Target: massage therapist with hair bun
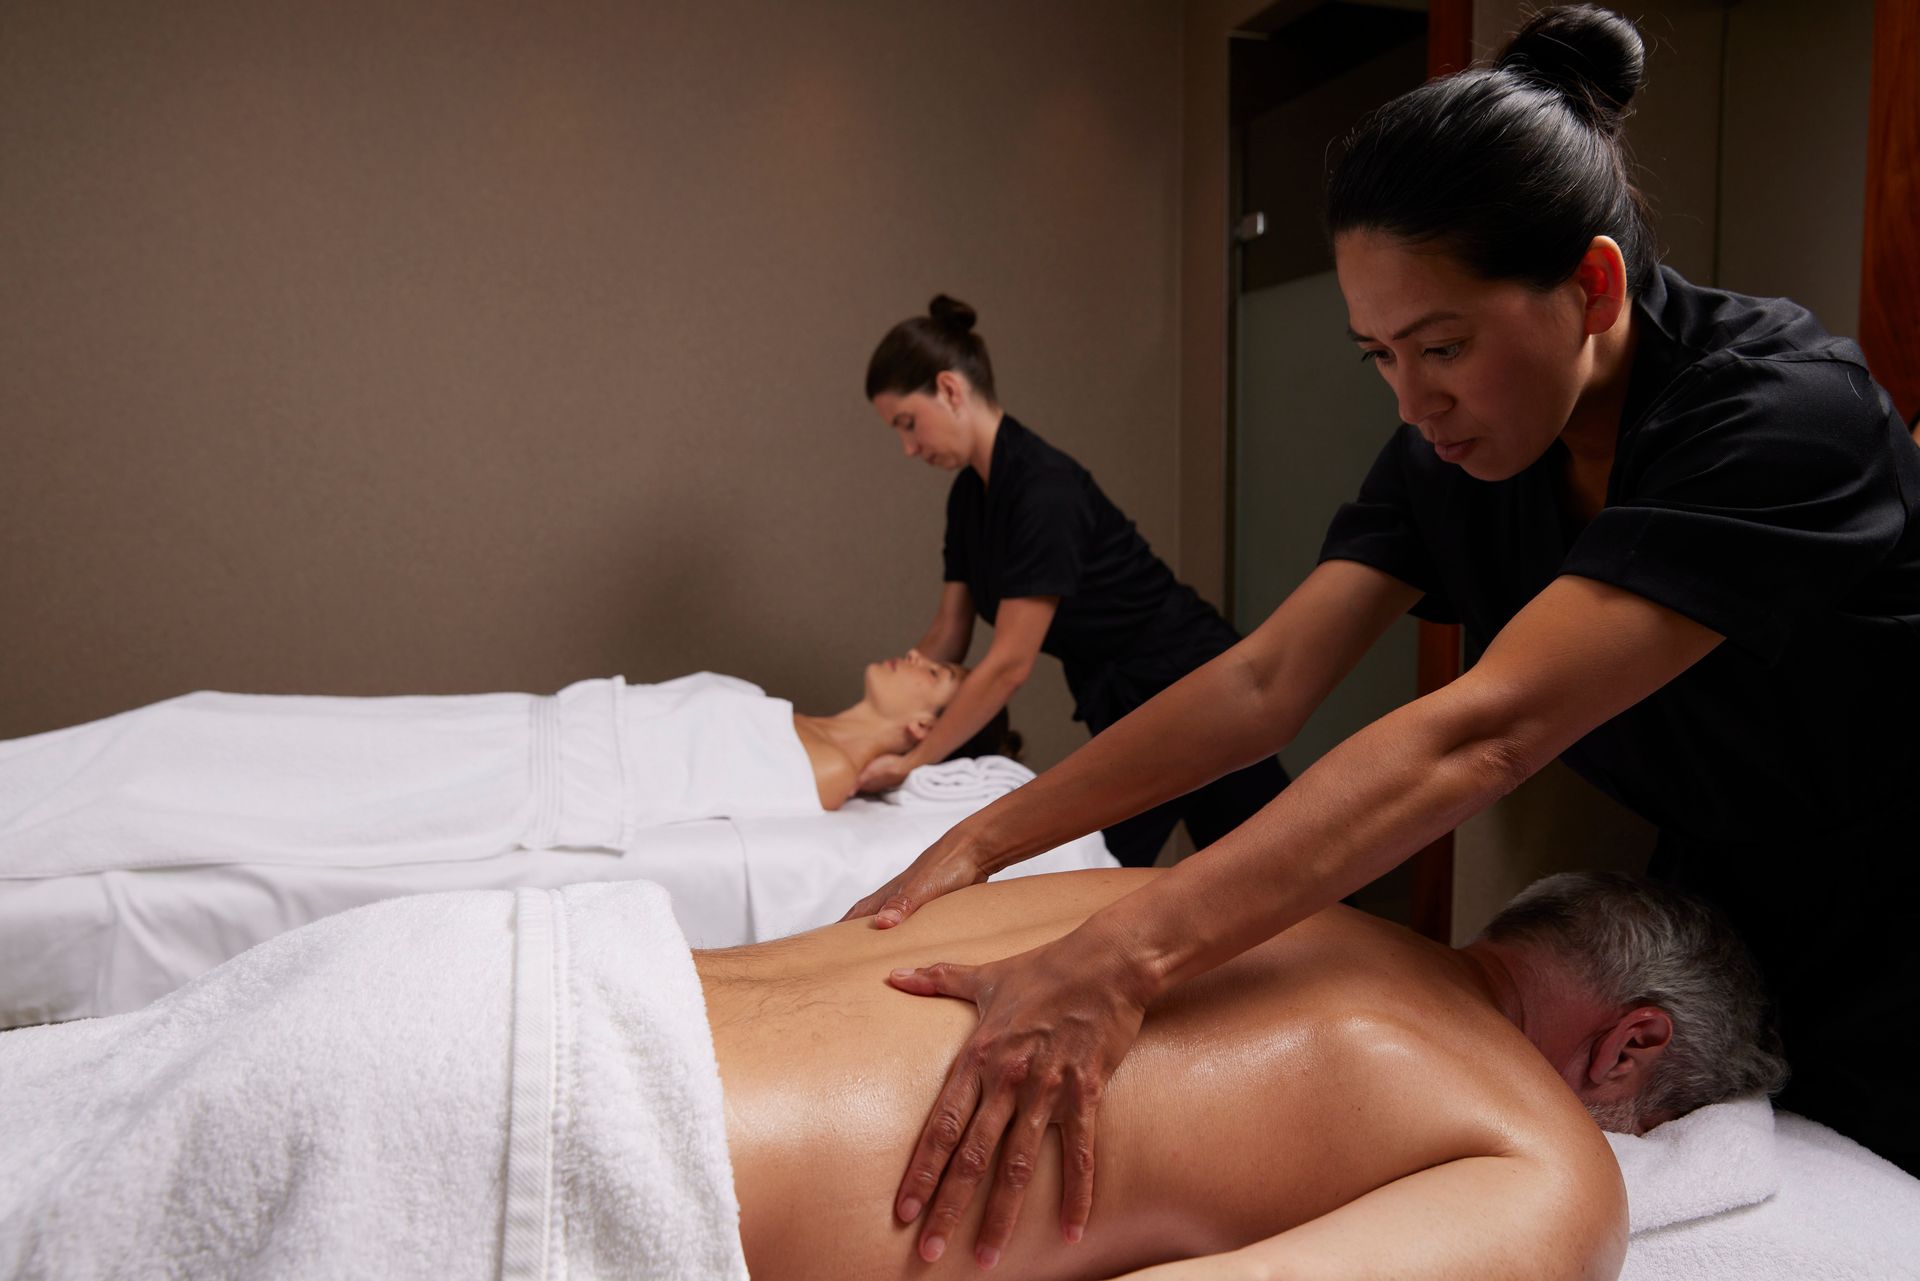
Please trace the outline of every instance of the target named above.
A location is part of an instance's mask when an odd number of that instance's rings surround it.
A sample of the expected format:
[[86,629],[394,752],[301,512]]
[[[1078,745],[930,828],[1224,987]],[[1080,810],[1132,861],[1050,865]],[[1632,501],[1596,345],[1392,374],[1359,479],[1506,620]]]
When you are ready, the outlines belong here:
[[1660,829],[1651,873],[1720,905],[1753,948],[1767,978],[1792,1076],[1781,1102],[1920,1174],[1920,1117],[1912,1082],[1920,1035],[1920,453],[1854,342],[1833,336],[1800,305],[1696,285],[1661,264],[1619,133],[1645,69],[1640,33],[1612,11],[1583,5],[1547,10],[1526,24],[1496,63],[1432,81],[1372,112],[1353,132],[1329,180],[1327,222],[1349,336],[1394,393],[1401,423],[1328,533],[1318,566],[1257,630],[1030,783],[964,821],[848,914],[909,930],[916,908],[1034,853],[1151,808],[1281,749],[1361,653],[1402,613],[1463,624],[1477,662],[1449,686],[1404,705],[1330,751],[1245,824],[1046,946],[987,965],[940,964],[893,973],[895,987],[975,1001],[980,1016],[923,1128],[892,1207],[930,1258],[953,1244],[960,1213],[980,1192],[988,1199],[973,1246],[983,1260],[1004,1245],[1050,1125],[1064,1144],[1063,1235],[1095,1230],[1101,1093],[1157,998],[1350,893],[1494,802],[1556,756]]
[[[1079,718],[1096,736],[1171,684],[1232,648],[1241,638],[1215,609],[1177,579],[1083,467],[1009,415],[998,402],[988,353],[971,307],[941,294],[926,313],[890,329],[870,359],[866,396],[899,439],[906,457],[958,473],[948,494],[944,583],[938,611],[915,651],[954,664],[966,657],[976,616],[994,626],[992,646],[963,682],[942,719],[909,753],[878,757],[859,776],[860,791],[883,791],[899,785],[913,767],[940,761],[999,715],[1043,651],[1061,660]],[[1286,786],[1287,777],[1271,750],[1104,826],[1107,847],[1125,866],[1151,865],[1177,822],[1184,821],[1196,847],[1204,847],[1242,824]]]

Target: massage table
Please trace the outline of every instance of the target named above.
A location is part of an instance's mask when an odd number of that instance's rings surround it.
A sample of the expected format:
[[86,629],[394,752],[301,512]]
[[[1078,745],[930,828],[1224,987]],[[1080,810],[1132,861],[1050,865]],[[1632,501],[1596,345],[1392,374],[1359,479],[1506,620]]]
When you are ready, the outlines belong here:
[[[0,1032],[0,1125],[11,1159],[0,1163],[0,1275],[540,1276],[620,1273],[666,1281],[743,1281],[720,1089],[699,985],[668,894],[655,884],[592,883],[495,895],[406,896],[330,917],[252,949],[200,983],[118,1018]],[[1628,1281],[1806,1281],[1920,1278],[1920,1182],[1832,1131],[1753,1097],[1700,1109],[1641,1136],[1608,1135],[1627,1186],[1630,1237],[1622,1275]]]
[[1757,1096],[1702,1108],[1639,1136],[1608,1134],[1628,1189],[1630,1237],[1622,1281],[1895,1281],[1920,1278],[1920,1181],[1836,1131],[1789,1112],[1776,1112],[1765,1098]]
[[[0,1028],[111,1014],[138,1008],[257,943],[325,916],[385,898],[454,889],[551,888],[578,882],[648,880],[666,886],[682,930],[695,947],[716,948],[779,937],[835,920],[981,803],[901,804],[858,798],[836,812],[797,817],[705,820],[634,833],[625,852],[562,849],[517,850],[478,860],[367,867],[217,865],[111,871],[29,880],[0,880]],[[1097,832],[1008,869],[1008,876],[1117,866]]]
[[[1034,777],[1016,761],[990,756],[922,767],[896,792],[825,811],[787,703],[738,678],[702,673],[656,684],[630,686],[620,677],[579,680],[551,695],[512,693],[364,698],[195,692],[66,729],[0,743],[0,1029],[133,1011],[254,945],[320,918],[386,898],[458,889],[550,888],[582,882],[650,880],[666,887],[682,932],[696,948],[754,943],[830,922],[901,869],[956,822]],[[1096,833],[1021,865],[1016,874],[1116,866]]]
[[[649,880],[666,886],[680,927],[693,947],[716,948],[779,937],[836,920],[960,820],[1033,775],[1017,762],[991,756],[923,768],[888,799],[855,798],[836,812],[700,820],[626,831],[622,848],[509,848],[480,857],[345,865],[230,862],[106,869],[64,875],[6,876],[0,867],[0,1029],[136,1010],[249,947],[319,918],[386,898],[456,889],[552,888],[580,882]],[[1117,866],[1097,832],[1008,869],[1008,876]]]

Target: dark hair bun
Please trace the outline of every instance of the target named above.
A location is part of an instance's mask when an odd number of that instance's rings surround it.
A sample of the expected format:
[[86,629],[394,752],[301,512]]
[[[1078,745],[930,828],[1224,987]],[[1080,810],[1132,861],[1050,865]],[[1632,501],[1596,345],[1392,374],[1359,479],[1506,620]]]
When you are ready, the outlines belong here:
[[970,333],[976,324],[977,314],[972,307],[945,294],[934,296],[929,305],[929,313],[933,320],[948,332],[958,335]]
[[1572,107],[1609,136],[1617,133],[1629,104],[1645,80],[1645,45],[1636,26],[1625,17],[1597,5],[1579,4],[1548,9],[1534,16],[1511,40],[1496,65],[1535,85],[1562,94]]

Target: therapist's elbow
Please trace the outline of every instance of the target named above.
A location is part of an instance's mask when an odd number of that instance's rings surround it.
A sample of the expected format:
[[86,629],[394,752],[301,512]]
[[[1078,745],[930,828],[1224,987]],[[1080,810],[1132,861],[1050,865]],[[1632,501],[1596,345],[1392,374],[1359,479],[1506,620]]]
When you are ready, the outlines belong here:
[[1520,740],[1511,736],[1498,735],[1477,739],[1456,752],[1476,785],[1474,790],[1495,801],[1516,790],[1545,764]]
[[1488,697],[1465,678],[1414,703],[1410,709],[1426,723],[1417,733],[1432,745],[1438,764],[1476,809],[1512,793],[1557,754],[1541,728],[1507,701]]
[[1534,763],[1518,742],[1497,736],[1454,739],[1450,736],[1428,741],[1424,751],[1416,748],[1405,780],[1421,806],[1446,817],[1449,826],[1455,826],[1511,794],[1534,772]]

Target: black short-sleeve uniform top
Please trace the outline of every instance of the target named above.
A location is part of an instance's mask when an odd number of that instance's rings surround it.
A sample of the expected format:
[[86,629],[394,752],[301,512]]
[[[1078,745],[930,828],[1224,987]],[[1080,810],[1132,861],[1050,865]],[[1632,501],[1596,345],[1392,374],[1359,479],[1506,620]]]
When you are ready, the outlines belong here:
[[1054,595],[1060,601],[1041,648],[1061,660],[1076,706],[1075,715],[1097,733],[1239,640],[1231,626],[1157,557],[1129,519],[1104,494],[1086,469],[1008,415],[1002,418],[991,453],[989,485],[971,467],[960,470],[949,492],[944,550],[945,580],[967,584],[976,611],[991,625],[1003,599]]
[[1555,577],[1569,573],[1619,586],[1692,618],[1731,642],[1570,748],[1565,759],[1593,783],[1667,830],[1697,839],[1734,842],[1825,837],[1877,826],[1920,792],[1920,455],[1854,343],[1830,336],[1798,305],[1698,288],[1664,268],[1638,299],[1639,347],[1604,508],[1586,528],[1573,531],[1557,495],[1565,453],[1558,444],[1524,473],[1502,482],[1480,482],[1438,456],[1404,424],[1375,462],[1358,499],[1338,512],[1320,555],[1369,563],[1427,593],[1414,612],[1433,621],[1458,621],[1478,649]]
[[[1459,621],[1476,652],[1557,575],[1572,574],[1616,585],[1692,618],[1727,639],[1697,665],[1578,741],[1563,758],[1588,780],[1662,828],[1656,868],[1722,902],[1746,932],[1777,986],[1795,951],[1822,951],[1814,939],[1899,930],[1907,940],[1878,958],[1912,974],[1920,906],[1905,898],[1920,854],[1920,454],[1854,343],[1829,334],[1797,304],[1701,288],[1663,267],[1635,301],[1638,343],[1604,509],[1578,529],[1558,498],[1565,451],[1559,444],[1519,476],[1487,484],[1442,461],[1404,424],[1375,461],[1357,500],[1339,510],[1321,555],[1374,565],[1426,593],[1414,612],[1433,621]],[[1788,1039],[1797,1074],[1811,1048]]]

